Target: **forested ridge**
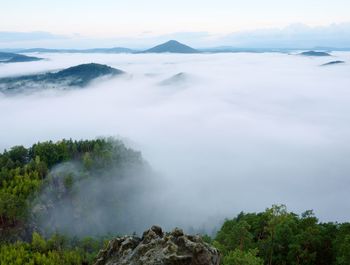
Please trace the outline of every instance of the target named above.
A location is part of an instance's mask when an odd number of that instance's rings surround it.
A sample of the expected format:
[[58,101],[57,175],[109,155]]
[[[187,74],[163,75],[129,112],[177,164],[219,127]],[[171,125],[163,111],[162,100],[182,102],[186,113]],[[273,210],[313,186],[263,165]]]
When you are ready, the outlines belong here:
[[[30,147],[16,146],[0,154],[0,264],[39,264],[92,264],[97,253],[111,236],[117,236],[108,234],[91,237],[78,237],[73,235],[49,232],[39,226],[33,210],[34,206],[41,209],[50,208],[45,204],[46,196],[39,196],[47,188],[54,196],[54,200],[59,200],[63,197],[74,198],[74,191],[72,187],[79,188],[80,180],[85,179],[102,177],[105,168],[113,168],[119,170],[145,164],[140,153],[128,148],[121,142],[114,139],[97,139],[76,141],[70,140],[37,143]],[[202,235],[205,240],[220,250],[222,257],[222,264],[229,265],[350,265],[350,223],[323,223],[319,221],[312,211],[306,211],[300,215],[288,211],[284,205],[276,205],[259,213],[241,213],[234,218],[225,220],[220,230],[212,237]],[[79,168],[75,176],[64,171],[59,171],[62,175],[59,179],[55,177],[57,166],[68,163],[74,163],[75,168]]]
[[[112,139],[95,139],[97,140],[83,141],[63,140],[55,143],[51,141],[34,144],[29,149],[22,146],[16,146],[4,151],[0,156],[0,241],[1,245],[0,252],[0,264],[90,264],[97,253],[109,236],[97,237],[87,237],[79,238],[56,233],[50,234],[45,240],[41,233],[46,231],[38,231],[37,225],[33,219],[31,209],[35,200],[44,187],[59,189],[54,178],[50,174],[50,170],[61,163],[71,161],[82,164],[83,177],[90,177],[91,172],[118,166],[118,169],[143,163],[140,153],[127,148],[119,141]],[[73,184],[74,178],[68,173],[62,180],[65,190],[68,191]],[[68,192],[61,192],[60,196],[71,196]]]

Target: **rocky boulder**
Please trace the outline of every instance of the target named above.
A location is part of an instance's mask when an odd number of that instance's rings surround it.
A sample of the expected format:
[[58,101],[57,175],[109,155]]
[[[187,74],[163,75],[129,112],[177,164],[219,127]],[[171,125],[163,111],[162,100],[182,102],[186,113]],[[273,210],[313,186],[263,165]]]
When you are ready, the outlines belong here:
[[106,248],[100,251],[96,259],[95,265],[220,265],[220,255],[217,249],[213,248],[202,240],[200,236],[185,235],[181,229],[175,228],[171,233],[164,233],[161,228],[157,226],[153,226],[152,228],[144,232],[142,238],[134,236],[126,236],[114,239],[109,242]]

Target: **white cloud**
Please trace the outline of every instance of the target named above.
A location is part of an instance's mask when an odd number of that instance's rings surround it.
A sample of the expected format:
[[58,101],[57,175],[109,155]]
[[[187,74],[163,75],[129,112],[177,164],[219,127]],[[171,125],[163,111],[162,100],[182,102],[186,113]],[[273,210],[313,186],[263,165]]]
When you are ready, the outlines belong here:
[[350,23],[344,23],[342,24],[333,24],[326,26],[311,27],[303,24],[293,24],[281,29],[263,29],[246,32],[233,33],[222,38],[220,41],[223,45],[229,45],[237,47],[271,48],[300,48],[302,49],[316,47],[325,47],[350,48]]
[[68,38],[62,35],[57,35],[47,32],[38,31],[32,32],[16,32],[4,31],[0,31],[0,41],[3,42],[11,42],[32,41],[36,41],[61,39],[65,39]]

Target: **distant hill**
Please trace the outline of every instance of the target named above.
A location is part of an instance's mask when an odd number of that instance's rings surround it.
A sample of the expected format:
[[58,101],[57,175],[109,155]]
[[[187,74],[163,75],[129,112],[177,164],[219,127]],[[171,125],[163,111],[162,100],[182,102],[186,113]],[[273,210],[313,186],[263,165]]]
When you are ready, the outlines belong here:
[[[176,46],[180,45],[190,48],[190,53],[233,53],[238,53],[242,52],[247,53],[262,53],[267,52],[290,53],[294,53],[300,51],[300,48],[293,47],[285,48],[251,47],[244,47],[224,46],[210,47],[198,49],[194,49],[186,45],[180,43],[174,40],[172,40],[148,50],[144,51],[123,47],[101,48],[97,47],[88,49],[66,49],[58,48],[54,49],[46,48],[32,48],[26,49],[22,48],[6,48],[0,49],[0,53],[22,53],[20,54],[29,53],[108,53],[114,54],[123,53],[138,53],[151,52],[149,51],[160,46],[167,45],[171,46],[173,42]],[[319,56],[317,51],[350,51],[350,48],[323,47],[316,47],[302,48],[305,50],[309,50],[300,55],[311,56]],[[162,52],[174,52],[172,51],[168,51],[169,47],[165,47],[167,50]],[[180,51],[173,51],[176,52],[183,53]],[[158,51],[150,51],[152,52],[156,52]]]
[[72,87],[84,87],[88,85],[91,81],[97,78],[105,76],[111,76],[120,75],[124,73],[123,71],[104,65],[92,63],[88,64],[84,64],[72,67],[56,72],[51,72],[40,74],[28,75],[16,77],[9,77],[0,79],[0,91],[5,92],[14,92],[19,90],[51,88]]
[[54,53],[62,51],[59,49],[54,49],[40,48],[33,48],[29,49],[24,49],[17,52],[20,53]]
[[310,56],[321,57],[330,56],[332,55],[326,52],[309,51],[308,51],[304,52],[303,52],[298,55],[306,56]]
[[3,62],[8,60],[14,57],[16,54],[12,53],[0,52],[0,61]]
[[177,74],[172,76],[171,77],[160,82],[159,85],[165,86],[176,85],[181,85],[185,83],[188,78],[187,74],[182,72],[181,72]]
[[188,46],[179,42],[174,40],[171,40],[167,42],[159,45],[147,50],[143,51],[143,53],[188,53],[186,54],[195,53],[199,53],[199,51]]
[[284,48],[253,48],[241,47],[223,46],[219,46],[217,47],[212,47],[199,49],[200,52],[211,53],[271,53],[287,53],[294,49]]
[[338,61],[333,61],[320,65],[323,66],[327,66],[341,64],[345,64],[345,61],[336,60]]
[[27,49],[19,51],[19,53],[36,53],[34,52],[41,53],[133,53],[137,51],[131,49],[120,47],[115,47],[113,48],[103,48],[83,49],[55,49],[37,48]]
[[25,62],[38,61],[43,59],[41,58],[28,56],[20,54],[0,52],[0,63],[12,63],[21,62]]

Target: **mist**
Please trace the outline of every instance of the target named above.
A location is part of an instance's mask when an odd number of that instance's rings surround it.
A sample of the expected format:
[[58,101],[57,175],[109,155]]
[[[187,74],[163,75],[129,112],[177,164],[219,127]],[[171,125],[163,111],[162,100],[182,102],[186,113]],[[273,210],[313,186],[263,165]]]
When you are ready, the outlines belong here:
[[92,168],[87,171],[82,162],[76,160],[63,163],[53,167],[49,173],[45,183],[39,194],[31,203],[31,223],[43,234],[48,236],[58,232],[80,237],[85,236],[98,236],[112,234],[130,234],[136,232],[141,233],[148,226],[153,224],[156,220],[152,209],[158,204],[153,194],[160,191],[159,179],[146,163],[127,162],[127,166],[123,163],[96,169]]
[[[48,59],[44,61],[0,65],[0,77],[12,76],[59,69],[90,62],[101,63],[128,72],[127,77],[96,81],[85,89],[69,90],[47,90],[25,95],[10,96],[0,95],[0,148],[4,149],[16,145],[28,146],[38,141],[50,140],[95,138],[101,136],[114,136],[122,140],[129,146],[142,152],[144,158],[157,173],[157,185],[150,185],[135,203],[150,198],[153,216],[135,226],[147,226],[150,221],[163,226],[208,227],[219,223],[224,217],[231,218],[241,211],[260,211],[274,204],[286,204],[290,210],[298,213],[312,208],[322,221],[345,221],[350,219],[350,206],[348,202],[350,165],[348,161],[350,153],[350,63],[320,68],[320,65],[334,59],[350,62],[350,53],[334,53],[334,58],[306,58],[301,56],[275,53],[251,54],[247,53],[182,55],[174,54],[120,54],[114,55],[92,54],[39,54]],[[168,82],[180,72],[181,82]]]

